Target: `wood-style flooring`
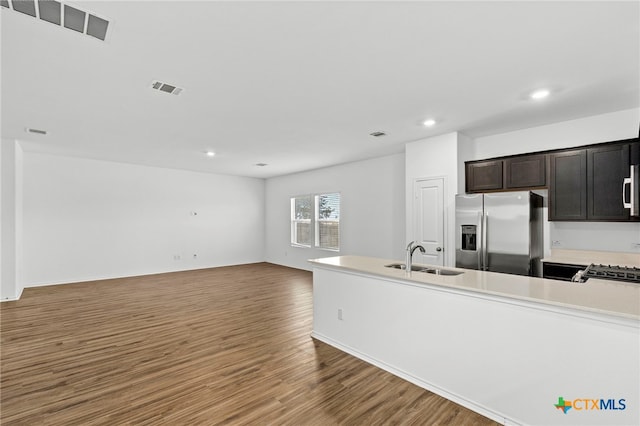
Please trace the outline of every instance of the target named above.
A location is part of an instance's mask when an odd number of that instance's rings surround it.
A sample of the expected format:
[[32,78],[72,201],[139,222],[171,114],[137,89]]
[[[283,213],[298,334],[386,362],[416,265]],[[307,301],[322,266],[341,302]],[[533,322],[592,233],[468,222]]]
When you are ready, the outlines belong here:
[[0,418],[2,425],[214,425],[218,424],[301,425],[496,425],[492,421],[310,337],[312,325],[312,276],[309,272],[263,263],[248,265],[25,289],[21,300],[0,304],[1,359]]

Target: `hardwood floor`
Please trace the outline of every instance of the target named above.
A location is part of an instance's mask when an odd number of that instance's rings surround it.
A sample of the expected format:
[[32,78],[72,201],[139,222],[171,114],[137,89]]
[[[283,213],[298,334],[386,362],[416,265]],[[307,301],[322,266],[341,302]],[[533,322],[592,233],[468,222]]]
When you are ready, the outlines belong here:
[[262,263],[249,265],[26,289],[20,301],[0,304],[1,336],[1,425],[51,425],[190,424],[365,425],[390,424],[417,425],[493,425],[498,424],[310,337],[312,322],[312,278],[309,272]]

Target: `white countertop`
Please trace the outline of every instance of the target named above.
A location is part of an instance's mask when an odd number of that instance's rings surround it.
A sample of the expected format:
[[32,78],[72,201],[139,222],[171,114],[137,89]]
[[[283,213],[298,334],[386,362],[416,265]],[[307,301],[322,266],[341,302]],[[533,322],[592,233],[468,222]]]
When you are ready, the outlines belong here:
[[403,270],[384,267],[391,263],[402,263],[396,260],[357,256],[338,256],[333,257],[308,260],[313,266],[364,273],[395,280],[417,284],[427,284],[465,290],[527,301],[632,319],[640,321],[640,285],[636,284],[590,278],[586,283],[574,283],[549,279],[447,267],[442,269],[463,271],[463,274],[453,276],[437,275],[421,272],[407,273]]
[[541,260],[544,262],[549,262],[570,264],[587,266],[593,263],[598,264],[627,266],[628,267],[640,267],[640,253],[614,252],[593,251],[583,250],[555,249],[551,249],[551,254]]

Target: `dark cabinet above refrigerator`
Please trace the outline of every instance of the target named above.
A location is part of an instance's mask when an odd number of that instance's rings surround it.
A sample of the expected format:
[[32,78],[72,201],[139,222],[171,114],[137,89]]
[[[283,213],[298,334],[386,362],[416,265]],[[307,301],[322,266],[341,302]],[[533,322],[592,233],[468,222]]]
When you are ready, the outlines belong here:
[[518,190],[540,188],[544,188],[546,184],[546,154],[534,154],[532,155],[521,155],[506,157],[499,159],[468,162],[465,165],[466,193],[479,193],[493,191]]
[[465,162],[466,193],[500,192],[518,190],[549,189],[548,216],[550,221],[640,221],[640,142],[638,138],[612,142],[482,160]]

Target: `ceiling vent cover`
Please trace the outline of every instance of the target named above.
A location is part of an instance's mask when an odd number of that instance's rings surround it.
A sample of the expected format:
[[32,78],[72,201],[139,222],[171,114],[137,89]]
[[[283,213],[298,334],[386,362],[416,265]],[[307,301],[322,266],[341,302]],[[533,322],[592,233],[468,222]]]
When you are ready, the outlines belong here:
[[39,129],[31,128],[26,128],[26,131],[29,133],[31,133],[43,135],[47,135],[47,131]]
[[181,93],[183,89],[170,84],[155,80],[151,83],[151,88],[159,91],[172,94],[177,95]]
[[109,28],[110,21],[87,11],[76,8],[55,0],[13,0],[10,2],[7,0],[0,0],[1,6],[65,28],[105,41]]

